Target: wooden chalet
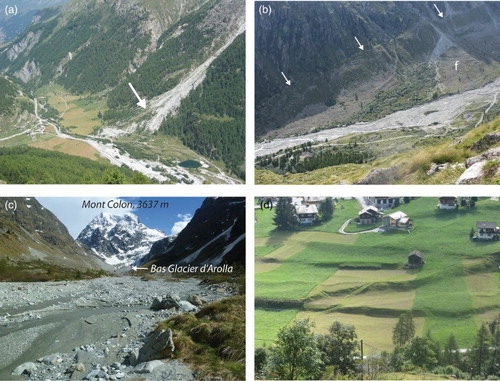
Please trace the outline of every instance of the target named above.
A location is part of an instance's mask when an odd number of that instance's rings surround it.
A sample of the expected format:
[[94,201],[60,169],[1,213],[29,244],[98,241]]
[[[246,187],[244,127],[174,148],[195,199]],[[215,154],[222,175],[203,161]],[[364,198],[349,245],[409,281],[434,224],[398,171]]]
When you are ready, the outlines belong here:
[[392,213],[383,217],[382,220],[383,230],[390,230],[394,229],[403,230],[411,229],[413,226],[413,220],[406,215],[406,214],[401,211],[396,212]]
[[476,238],[486,240],[499,239],[500,229],[499,226],[498,228],[496,222],[482,221],[477,221],[476,224],[477,234]]
[[408,256],[408,260],[407,267],[412,268],[421,267],[424,263],[425,265],[424,257],[423,253],[417,250],[411,252]]
[[360,224],[364,225],[373,224],[381,221],[383,214],[379,209],[373,206],[369,206],[358,212],[358,220]]
[[439,200],[437,207],[442,210],[449,210],[456,209],[458,206],[458,202],[457,197],[441,197],[437,200]]

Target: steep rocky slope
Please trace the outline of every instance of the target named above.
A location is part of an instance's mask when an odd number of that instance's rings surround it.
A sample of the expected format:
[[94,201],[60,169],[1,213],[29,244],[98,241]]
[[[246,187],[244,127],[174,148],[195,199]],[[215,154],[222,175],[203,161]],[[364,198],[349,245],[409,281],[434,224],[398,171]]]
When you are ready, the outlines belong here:
[[224,198],[207,198],[196,212],[190,222],[179,234],[175,240],[164,239],[157,242],[153,245],[149,254],[143,259],[143,263],[154,261],[157,265],[162,266],[173,264],[187,264],[191,265],[210,264],[216,265],[225,264],[236,264],[244,266],[245,260],[245,200],[241,198]]
[[[63,267],[82,269],[101,269],[102,261],[75,242],[66,228],[53,213],[46,209],[34,198],[2,198],[0,210],[0,258],[19,263],[38,261]],[[6,205],[14,205],[14,202],[16,206],[15,210],[5,208]]]

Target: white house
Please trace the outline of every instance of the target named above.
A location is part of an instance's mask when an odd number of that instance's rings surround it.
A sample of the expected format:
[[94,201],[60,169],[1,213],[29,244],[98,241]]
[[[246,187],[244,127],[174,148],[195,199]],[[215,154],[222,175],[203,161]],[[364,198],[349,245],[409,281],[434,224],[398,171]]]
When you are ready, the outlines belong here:
[[296,205],[295,208],[297,217],[301,225],[310,225],[314,223],[314,222],[318,217],[318,210],[316,206],[317,205],[306,204],[302,204],[300,205]]
[[487,240],[498,239],[500,232],[500,228],[496,226],[496,222],[482,221],[477,221],[476,225],[477,231],[477,238],[480,239]]
[[379,209],[384,210],[391,209],[397,207],[401,205],[401,197],[367,197],[366,200],[367,204],[370,205],[374,206]]

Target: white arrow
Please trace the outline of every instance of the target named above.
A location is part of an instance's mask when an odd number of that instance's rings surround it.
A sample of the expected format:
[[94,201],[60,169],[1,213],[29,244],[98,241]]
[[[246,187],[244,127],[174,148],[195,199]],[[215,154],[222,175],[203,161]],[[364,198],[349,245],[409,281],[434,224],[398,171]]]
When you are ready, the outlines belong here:
[[132,268],[134,271],[141,270],[141,269],[144,270],[148,270],[148,268],[140,267],[132,266]]
[[139,95],[131,83],[128,83],[131,89],[139,101],[137,104],[139,106],[145,109],[146,107],[146,100],[145,98],[141,100],[140,96]]
[[438,13],[438,16],[442,18],[444,17],[444,13],[439,10],[436,4],[433,4],[436,9]]
[[281,72],[281,73],[284,78],[286,82],[285,83],[289,86],[291,85],[291,81],[288,79],[287,78],[283,72]]
[[354,37],[359,46],[359,49],[364,50],[364,45],[361,44],[357,38],[358,37]]

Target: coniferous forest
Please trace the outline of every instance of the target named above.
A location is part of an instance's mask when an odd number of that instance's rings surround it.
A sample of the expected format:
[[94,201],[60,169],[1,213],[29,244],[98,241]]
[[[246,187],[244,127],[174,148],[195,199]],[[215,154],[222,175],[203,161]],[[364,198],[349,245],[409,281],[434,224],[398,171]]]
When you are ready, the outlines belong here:
[[0,182],[23,184],[73,184],[77,183],[90,184],[143,184],[153,182],[142,174],[134,171],[125,166],[117,167],[107,163],[99,162],[84,158],[47,150],[25,146],[19,146],[11,148],[0,148]]
[[243,34],[236,38],[232,45],[213,62],[202,85],[192,91],[188,98],[184,99],[175,116],[168,117],[162,124],[162,132],[169,135],[178,136],[186,146],[214,160],[222,160],[232,172],[240,177],[244,177],[245,137],[245,89],[244,85],[245,73],[245,35]]

